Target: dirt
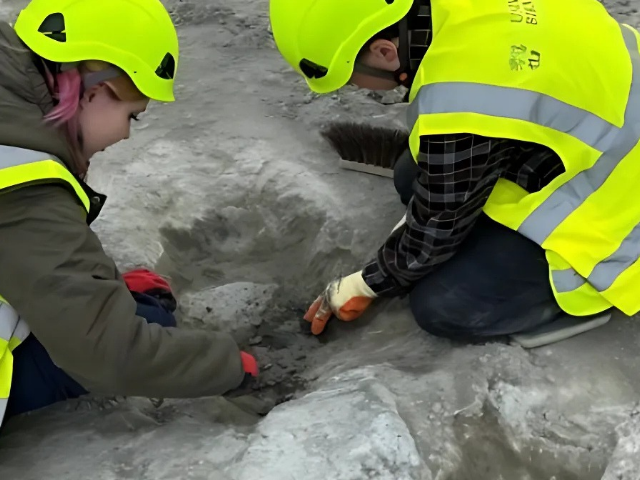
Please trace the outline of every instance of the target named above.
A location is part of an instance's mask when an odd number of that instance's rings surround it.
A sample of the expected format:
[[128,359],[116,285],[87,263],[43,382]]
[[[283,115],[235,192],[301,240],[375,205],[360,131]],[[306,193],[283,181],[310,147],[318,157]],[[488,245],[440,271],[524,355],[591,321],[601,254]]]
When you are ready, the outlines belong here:
[[301,374],[308,370],[308,358],[313,351],[321,347],[321,342],[310,333],[307,322],[303,320],[304,310],[293,307],[274,307],[267,318],[256,328],[256,335],[244,349],[255,355],[260,367],[260,373],[255,390],[258,398],[265,400],[276,405],[295,398],[296,393],[306,390],[309,381]]
[[[532,353],[496,342],[481,345],[456,344],[424,334],[415,324],[404,300],[378,301],[363,318],[349,324],[333,322],[322,337],[311,336],[301,316],[330,279],[361,269],[404,213],[389,180],[340,170],[336,157],[317,132],[330,121],[366,121],[379,126],[403,126],[402,91],[383,95],[346,88],[335,95],[314,96],[276,53],[268,28],[267,0],[235,2],[167,0],[179,27],[182,54],[175,105],[153,104],[134,126],[131,140],[109,149],[92,163],[91,186],[111,196],[95,227],[105,247],[122,270],[143,265],[169,277],[179,299],[180,327],[228,331],[258,359],[261,371],[255,394],[230,401],[218,397],[189,400],[126,398],[87,399],[64,403],[13,421],[0,436],[0,477],[24,480],[56,479],[215,480],[345,479],[478,480],[594,480],[604,474],[607,480],[637,480],[638,468],[632,468],[638,451],[637,399],[640,395],[640,366],[637,353],[640,331],[634,321],[618,318],[598,330]],[[638,1],[606,2],[618,19],[638,25]],[[24,0],[0,0],[0,15],[15,15]]]

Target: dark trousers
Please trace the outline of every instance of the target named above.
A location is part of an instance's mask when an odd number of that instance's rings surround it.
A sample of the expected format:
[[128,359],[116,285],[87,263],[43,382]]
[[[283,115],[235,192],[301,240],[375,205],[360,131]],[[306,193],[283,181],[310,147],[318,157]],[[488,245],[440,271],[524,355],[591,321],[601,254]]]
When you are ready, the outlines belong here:
[[[85,389],[62,370],[55,365],[42,345],[32,334],[13,351],[14,361],[12,383],[6,414],[6,418],[42,408],[58,402],[79,397],[88,393]],[[137,315],[146,319],[148,323],[156,323],[166,327],[176,327],[176,320],[172,313],[153,297],[136,293],[132,293],[137,304]]]
[[[411,310],[419,326],[433,335],[464,340],[473,340],[524,332],[547,323],[565,315],[557,305],[550,286],[548,268],[543,249],[529,239],[481,214],[476,224],[455,255],[435,270],[416,283],[409,295]],[[419,169],[410,155],[403,155],[396,164],[394,171],[394,184],[405,206],[413,196],[413,185]]]

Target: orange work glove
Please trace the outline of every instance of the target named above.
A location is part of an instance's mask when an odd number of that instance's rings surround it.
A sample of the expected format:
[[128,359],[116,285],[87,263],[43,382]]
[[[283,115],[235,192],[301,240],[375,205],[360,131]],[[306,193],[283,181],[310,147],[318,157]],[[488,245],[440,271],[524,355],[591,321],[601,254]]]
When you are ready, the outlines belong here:
[[308,310],[304,317],[306,321],[311,322],[311,330],[314,335],[318,335],[323,332],[328,321],[333,314],[342,321],[351,321],[361,316],[366,309],[377,296],[365,282],[362,276],[362,272],[357,272],[348,276],[332,282],[327,287],[324,293],[318,297]]

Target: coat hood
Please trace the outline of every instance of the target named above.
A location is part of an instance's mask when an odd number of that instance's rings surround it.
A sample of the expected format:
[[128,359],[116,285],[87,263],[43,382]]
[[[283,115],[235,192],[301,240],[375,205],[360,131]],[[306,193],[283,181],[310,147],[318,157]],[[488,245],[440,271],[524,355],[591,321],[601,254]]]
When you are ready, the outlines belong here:
[[44,67],[42,60],[24,45],[10,25],[5,22],[0,22],[0,145],[12,146],[44,152],[54,155],[71,167],[71,151],[64,133],[49,125],[44,124],[43,116],[53,108],[53,101],[42,72]]

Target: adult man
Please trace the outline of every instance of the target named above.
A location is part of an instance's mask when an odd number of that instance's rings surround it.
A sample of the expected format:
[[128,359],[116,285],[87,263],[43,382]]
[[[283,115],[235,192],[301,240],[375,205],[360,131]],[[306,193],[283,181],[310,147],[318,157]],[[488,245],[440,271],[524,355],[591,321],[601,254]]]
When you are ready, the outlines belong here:
[[[375,298],[409,292],[415,318],[423,329],[440,336],[475,339],[528,332],[560,321],[594,319],[615,307],[630,315],[639,311],[640,251],[640,204],[635,200],[634,184],[640,173],[637,143],[640,136],[640,64],[637,31],[616,22],[596,0],[484,0],[479,2],[442,0],[302,0],[271,0],[271,20],[275,41],[282,55],[306,80],[311,89],[321,94],[333,91],[350,82],[364,88],[387,89],[401,84],[411,86],[408,116],[411,155],[418,165],[408,179],[414,191],[399,190],[407,205],[406,222],[398,226],[364,269],[331,284],[306,313],[315,334],[321,332],[332,314],[345,321],[357,319]],[[400,161],[395,174],[407,169],[406,159]]]

